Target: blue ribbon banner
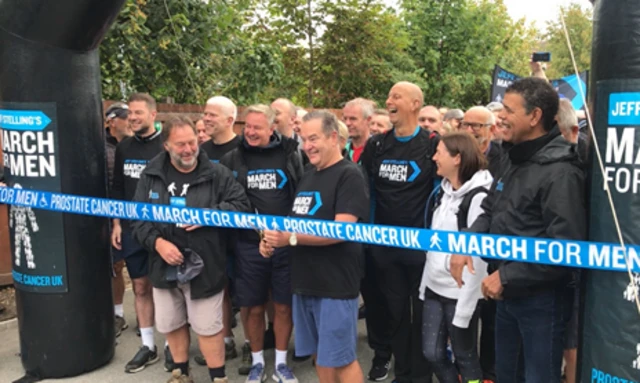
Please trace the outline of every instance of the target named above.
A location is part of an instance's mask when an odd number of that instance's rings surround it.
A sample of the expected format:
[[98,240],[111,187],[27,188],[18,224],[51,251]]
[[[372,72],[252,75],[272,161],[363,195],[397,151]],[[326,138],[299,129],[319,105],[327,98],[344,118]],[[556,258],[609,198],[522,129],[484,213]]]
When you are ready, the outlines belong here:
[[640,247],[628,245],[624,247],[615,244],[553,239],[504,236],[458,232],[439,231],[424,229],[294,218],[195,208],[124,201],[31,190],[0,187],[0,203],[68,213],[134,220],[142,220],[175,224],[198,225],[242,229],[273,229],[362,243],[426,251],[431,251],[478,256],[488,259],[504,260],[612,271],[627,271],[625,252],[631,269],[635,272],[640,272]]

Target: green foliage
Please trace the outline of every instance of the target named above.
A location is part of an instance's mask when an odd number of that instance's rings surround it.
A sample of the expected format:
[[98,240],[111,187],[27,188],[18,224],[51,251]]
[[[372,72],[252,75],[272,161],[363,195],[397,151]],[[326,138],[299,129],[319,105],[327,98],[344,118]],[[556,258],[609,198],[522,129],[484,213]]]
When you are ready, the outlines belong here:
[[427,84],[425,91],[425,101],[430,104],[463,107],[485,103],[488,99],[494,65],[499,64],[511,70],[518,70],[522,63],[526,64],[530,52],[525,49],[535,45],[534,35],[531,29],[527,29],[523,22],[512,21],[502,0],[493,1],[485,0],[403,0],[404,17],[414,42],[409,49],[418,66],[423,69],[423,76]]
[[[592,8],[583,7],[575,3],[573,3],[565,7],[561,7],[561,11],[564,17],[574,53],[579,72],[590,69],[590,65],[592,41],[592,25],[593,13]],[[545,48],[552,53],[552,61],[547,71],[548,78],[559,78],[575,72],[571,59],[570,54],[565,35],[559,14],[557,19],[548,23],[544,37],[546,44]]]
[[[411,81],[422,87],[428,104],[463,108],[488,102],[494,64],[521,75],[529,73],[528,60],[532,51],[549,49],[554,59],[548,71],[549,78],[560,77],[573,72],[559,19],[548,24],[546,32],[541,35],[523,20],[512,21],[502,0],[400,0],[398,10],[387,8],[382,0],[166,0],[169,12],[165,8],[165,0],[127,0],[123,10],[100,48],[104,98],[121,99],[134,91],[148,92],[160,100],[170,98],[179,103],[202,103],[213,94],[223,94],[244,105],[286,97],[301,105],[317,107],[340,107],[345,101],[357,97],[373,98],[382,107],[390,87],[397,81]],[[563,8],[580,70],[588,70],[591,45],[591,10],[571,5]]]
[[217,1],[185,0],[165,0],[128,0],[100,49],[104,98],[121,99],[133,91],[148,92],[158,99],[170,98],[179,103],[201,103],[212,95],[223,91],[241,103],[254,101],[255,94],[282,74],[282,69],[277,48],[253,43],[248,35],[241,29],[250,3],[244,0]]
[[413,81],[423,85],[414,63],[406,50],[411,42],[402,22],[394,13],[384,9],[380,3],[372,1],[366,2],[354,0],[326,3],[326,13],[332,21],[325,23],[326,30],[320,40],[316,77],[318,82],[316,102],[324,106],[338,106],[355,97],[366,97],[376,101],[382,106],[392,85],[396,82],[403,80]]

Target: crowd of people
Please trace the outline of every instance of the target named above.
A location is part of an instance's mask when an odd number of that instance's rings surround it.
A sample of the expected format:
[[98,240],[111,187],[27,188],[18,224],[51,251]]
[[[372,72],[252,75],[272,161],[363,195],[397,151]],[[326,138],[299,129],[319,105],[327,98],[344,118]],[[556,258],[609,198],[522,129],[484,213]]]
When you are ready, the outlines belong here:
[[[269,369],[275,382],[298,383],[288,360],[291,334],[295,334],[294,358],[303,361],[311,357],[321,383],[380,381],[393,374],[396,383],[429,383],[435,375],[440,383],[475,382],[538,383],[575,382],[577,335],[577,271],[563,267],[487,259],[440,252],[367,245],[261,227],[246,230],[113,219],[111,238],[114,264],[113,292],[117,335],[128,327],[123,308],[123,269],[125,265],[133,283],[135,313],[141,346],[124,370],[133,374],[160,360],[153,327],[165,335],[164,356],[170,383],[191,382],[189,348],[191,331],[197,336],[202,355],[195,355],[196,363],[207,366],[212,382],[228,382],[224,361],[242,356],[239,375],[246,375],[246,383],[265,382]],[[516,81],[507,90],[503,102],[463,110],[425,106],[421,88],[405,81],[392,86],[384,110],[362,97],[345,103],[340,118],[325,110],[306,111],[286,99],[247,107],[241,136],[234,132],[238,109],[230,99],[217,95],[207,101],[200,122],[172,115],[156,130],[157,102],[147,94],[132,94],[127,103],[115,103],[105,112],[111,198],[160,204],[315,219],[503,235],[584,240],[586,216],[584,164],[587,144],[572,107],[543,79],[532,77]],[[373,359],[365,376],[356,354],[358,318],[364,318]],[[232,332],[238,311],[244,335],[240,355]],[[263,350],[275,347],[275,360],[266,362]]]

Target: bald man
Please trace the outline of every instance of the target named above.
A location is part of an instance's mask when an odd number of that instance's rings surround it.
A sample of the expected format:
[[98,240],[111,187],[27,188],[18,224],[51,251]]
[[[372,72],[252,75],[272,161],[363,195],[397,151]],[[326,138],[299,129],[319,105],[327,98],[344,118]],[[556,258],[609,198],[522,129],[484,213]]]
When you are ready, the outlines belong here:
[[272,102],[271,107],[276,113],[276,117],[275,122],[278,132],[284,136],[290,138],[296,138],[294,130],[297,113],[297,108],[290,100],[283,98],[278,98]]
[[[431,194],[436,178],[436,164],[431,160],[439,141],[439,137],[418,127],[418,116],[423,103],[423,95],[421,89],[413,83],[399,82],[391,88],[386,105],[393,128],[388,134],[374,136],[370,138],[362,155],[361,163],[370,180],[372,191],[371,196],[375,214],[371,218],[375,224],[420,228],[424,227],[424,209],[426,197]],[[391,347],[395,360],[395,378],[398,383],[431,382],[431,370],[422,353],[422,302],[419,298],[418,292],[425,260],[424,252],[381,246],[372,246],[371,251],[380,288],[389,309]]]
[[500,144],[492,141],[492,137],[497,130],[497,126],[495,116],[489,109],[483,106],[477,106],[469,109],[464,115],[463,120],[460,124],[460,130],[465,130],[476,138],[481,150],[485,155],[489,164],[488,169],[493,177],[496,177],[500,169],[500,159],[502,154],[502,150]]
[[434,132],[439,134],[443,134],[443,124],[442,117],[438,109],[434,106],[429,105],[422,108],[420,111],[418,118],[418,123],[421,128],[429,132]]

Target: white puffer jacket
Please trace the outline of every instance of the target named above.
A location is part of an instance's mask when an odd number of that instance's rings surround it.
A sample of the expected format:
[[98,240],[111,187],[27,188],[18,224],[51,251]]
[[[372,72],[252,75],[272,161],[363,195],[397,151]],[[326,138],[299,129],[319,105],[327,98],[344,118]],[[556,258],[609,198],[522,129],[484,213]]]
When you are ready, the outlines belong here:
[[[475,275],[470,273],[465,266],[463,274],[464,285],[459,289],[450,272],[450,253],[446,253],[430,251],[426,255],[426,259],[420,289],[420,298],[424,300],[424,294],[426,286],[437,294],[444,297],[457,300],[456,308],[453,325],[460,328],[467,328],[478,302],[482,298],[481,287],[482,279],[487,276],[487,263],[478,257],[473,257]],[[493,180],[489,170],[480,170],[458,190],[454,190],[450,182],[443,180],[441,187],[444,193],[440,202],[433,215],[431,228],[435,230],[452,231],[458,231],[457,211],[464,197],[472,189],[483,187],[489,190]],[[485,193],[478,193],[472,198],[467,217],[467,223],[470,227],[478,216],[482,213],[481,204],[486,195]]]

